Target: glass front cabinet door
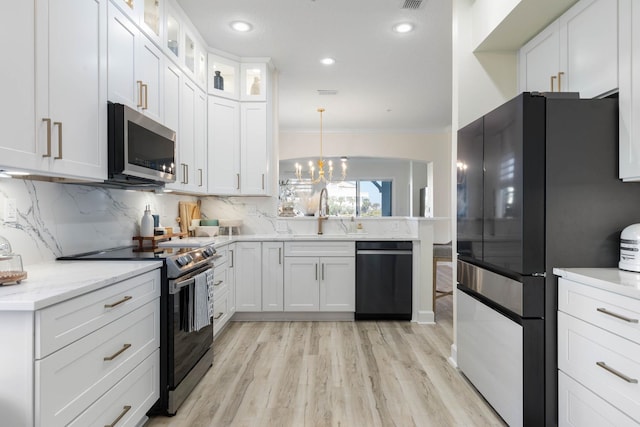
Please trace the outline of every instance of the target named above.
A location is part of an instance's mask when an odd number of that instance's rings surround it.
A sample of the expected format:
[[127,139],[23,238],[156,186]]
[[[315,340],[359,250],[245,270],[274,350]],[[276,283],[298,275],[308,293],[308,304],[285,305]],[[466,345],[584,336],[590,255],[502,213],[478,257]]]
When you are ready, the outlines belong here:
[[240,99],[246,101],[266,101],[267,83],[267,63],[242,63],[240,68],[241,76],[241,94]]
[[168,9],[166,15],[166,33],[165,52],[179,62],[181,53],[180,42],[180,38],[181,26],[176,14],[170,9]]
[[115,0],[114,2],[118,7],[122,11],[129,16],[132,21],[140,27],[147,36],[160,45],[162,38],[162,27],[161,23],[162,9],[164,5],[164,0]]
[[232,99],[239,99],[239,80],[240,70],[238,62],[222,57],[213,54],[209,54],[207,75],[208,83],[208,93],[210,94]]

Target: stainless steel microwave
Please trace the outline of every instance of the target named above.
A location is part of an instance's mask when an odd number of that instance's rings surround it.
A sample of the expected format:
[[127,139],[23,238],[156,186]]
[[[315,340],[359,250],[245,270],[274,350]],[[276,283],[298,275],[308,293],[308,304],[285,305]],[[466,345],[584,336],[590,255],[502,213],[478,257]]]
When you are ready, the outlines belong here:
[[108,183],[125,186],[157,187],[176,181],[175,164],[175,147],[176,133],[172,130],[129,107],[122,104],[108,102]]

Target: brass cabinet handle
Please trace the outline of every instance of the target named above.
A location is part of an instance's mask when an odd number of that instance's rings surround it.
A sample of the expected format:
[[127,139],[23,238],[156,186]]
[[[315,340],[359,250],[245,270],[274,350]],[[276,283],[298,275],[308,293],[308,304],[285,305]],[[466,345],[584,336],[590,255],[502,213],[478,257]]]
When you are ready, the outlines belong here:
[[232,268],[234,267],[233,263],[234,265],[234,250],[230,250],[231,259],[231,263],[230,267]]
[[214,286],[218,286],[223,283],[223,280],[220,280],[216,282],[215,281]]
[[554,82],[557,77],[555,76],[551,76],[550,79],[550,91],[553,92],[554,92]]
[[182,175],[183,175],[182,179],[181,184],[187,184],[188,181],[187,174],[186,170],[187,172],[186,166],[188,166],[184,163],[181,163],[182,171]]
[[142,84],[142,88],[144,89],[144,107],[141,108],[144,110],[148,109],[148,85],[146,84]]
[[62,122],[54,122],[53,124],[54,126],[58,126],[58,156],[54,157],[54,159],[62,159],[62,133],[63,135],[62,126]]
[[636,319],[630,318],[620,314],[613,312],[610,311],[605,308],[600,307],[596,309],[598,310],[597,311],[602,313],[619,319],[630,323],[638,323],[638,319]]
[[325,264],[323,263],[321,264],[322,268],[321,275],[321,280],[324,281],[325,279]]
[[199,187],[202,187],[203,185],[203,169],[199,168],[198,167],[199,175],[199,180],[200,182]]
[[116,425],[132,407],[129,405],[125,405],[127,406],[124,406],[122,411],[120,414],[111,424],[105,425],[105,427],[115,427]]
[[631,378],[617,370],[608,366],[605,362],[599,361],[600,362],[596,362],[596,365],[602,368],[616,376],[620,378],[629,383],[637,384],[639,380],[632,378]]
[[318,265],[316,262],[315,267],[315,279],[317,282],[318,278]]
[[144,83],[140,80],[137,81],[138,87],[138,102],[137,107],[143,107],[143,105],[144,105],[142,101],[143,99],[142,88],[143,84]]
[[112,308],[117,306],[133,298],[131,297],[133,296],[124,296],[122,299],[114,303],[106,304],[103,306],[106,308]]
[[262,190],[266,189],[265,188],[265,174],[262,174]]
[[562,92],[561,83],[562,76],[566,73],[562,72],[558,72],[558,92]]
[[278,254],[279,252],[279,265],[282,265],[282,257],[281,259],[282,252],[282,248],[279,247],[278,250],[279,250]]
[[217,320],[224,315],[224,312],[222,312],[212,318],[215,320]]
[[51,119],[49,118],[44,118],[41,120],[47,123],[47,150],[46,154],[43,154],[42,157],[51,157]]
[[104,361],[110,361],[114,359],[124,352],[125,351],[133,345],[129,344],[124,344],[122,348],[112,355],[107,357],[104,357]]
[[240,188],[240,175],[239,173],[235,174],[237,175],[237,188],[235,189],[239,190]]

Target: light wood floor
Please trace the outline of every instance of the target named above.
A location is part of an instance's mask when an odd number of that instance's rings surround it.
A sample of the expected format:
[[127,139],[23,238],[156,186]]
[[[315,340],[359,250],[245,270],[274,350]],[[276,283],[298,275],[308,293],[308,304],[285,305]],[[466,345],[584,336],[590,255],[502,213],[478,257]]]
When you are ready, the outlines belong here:
[[164,426],[209,426],[213,427],[232,426],[288,427],[319,426],[365,427],[374,426],[505,426],[502,421],[464,378],[448,361],[452,339],[452,296],[437,299],[437,325],[423,325],[407,322],[232,322],[216,341],[213,366],[178,411],[175,417],[154,417],[147,423],[147,427]]

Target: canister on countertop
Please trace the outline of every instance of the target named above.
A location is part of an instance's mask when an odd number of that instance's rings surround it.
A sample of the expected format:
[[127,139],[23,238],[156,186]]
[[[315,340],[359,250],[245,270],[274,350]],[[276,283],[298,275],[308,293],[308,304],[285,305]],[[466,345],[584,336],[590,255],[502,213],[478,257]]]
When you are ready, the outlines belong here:
[[7,239],[0,236],[0,285],[18,284],[27,277],[27,273],[23,269],[22,261],[20,255],[13,254],[12,251],[11,246]]
[[623,229],[620,238],[620,255],[619,268],[626,271],[640,272],[640,224],[632,224]]

